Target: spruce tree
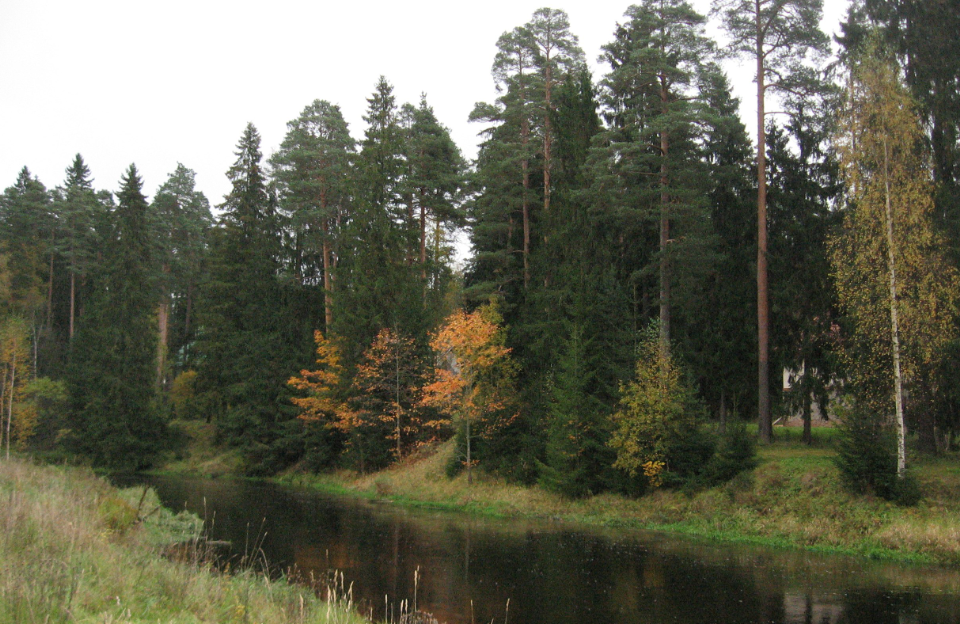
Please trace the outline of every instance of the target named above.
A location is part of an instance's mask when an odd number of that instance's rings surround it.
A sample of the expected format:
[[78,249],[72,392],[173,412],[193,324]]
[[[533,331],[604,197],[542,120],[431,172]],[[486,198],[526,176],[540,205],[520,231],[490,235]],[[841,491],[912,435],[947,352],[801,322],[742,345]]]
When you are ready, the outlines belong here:
[[[756,251],[755,203],[756,189],[751,156],[753,149],[745,128],[739,117],[739,101],[732,96],[728,78],[715,66],[705,76],[702,91],[711,114],[705,117],[703,142],[710,211],[709,216],[713,231],[713,263],[699,297],[691,299],[683,349],[692,363],[702,396],[724,427],[729,413],[734,412],[742,417],[756,402],[755,366],[757,353],[755,332],[751,330],[756,291],[752,285]],[[731,366],[730,362],[743,362],[744,366]]]
[[219,427],[228,442],[241,448],[247,455],[250,472],[268,473],[279,468],[290,459],[284,446],[285,425],[294,419],[295,411],[286,398],[285,383],[300,364],[309,361],[310,343],[301,344],[303,329],[287,322],[285,293],[280,284],[282,250],[280,224],[275,204],[268,192],[261,164],[260,136],[253,124],[248,124],[237,146],[236,160],[227,173],[233,187],[220,208],[222,212],[218,225],[211,233],[208,279],[203,288],[203,311],[197,384],[209,416],[217,416]]
[[117,209],[112,214],[114,227],[103,249],[103,265],[94,278],[94,286],[72,346],[67,380],[72,404],[70,441],[74,450],[88,457],[94,464],[114,468],[141,468],[149,466],[164,439],[165,425],[156,412],[155,393],[156,330],[153,315],[157,299],[155,253],[148,202],[142,192],[142,182],[135,167],[131,165],[121,180]]
[[802,412],[804,427],[803,440],[811,444],[811,412],[814,399],[824,411],[827,407],[828,389],[836,370],[834,327],[838,317],[835,295],[829,275],[830,271],[826,249],[828,236],[839,224],[839,213],[834,207],[841,190],[837,160],[828,143],[834,128],[830,119],[833,99],[828,89],[818,103],[814,98],[790,105],[792,114],[785,130],[770,124],[768,135],[769,170],[771,186],[769,197],[771,296],[775,362],[794,372],[789,406]]

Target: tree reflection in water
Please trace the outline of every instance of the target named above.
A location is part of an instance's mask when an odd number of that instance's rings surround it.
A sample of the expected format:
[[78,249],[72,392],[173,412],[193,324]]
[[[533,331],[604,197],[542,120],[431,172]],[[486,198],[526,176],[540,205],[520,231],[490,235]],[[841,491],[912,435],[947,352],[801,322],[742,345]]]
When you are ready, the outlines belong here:
[[268,483],[153,477],[148,479],[168,507],[186,508],[212,519],[211,538],[233,542],[235,551],[250,540],[250,528],[263,524],[262,549],[276,571],[296,566],[302,575],[319,578],[333,569],[342,572],[363,612],[396,620],[401,601],[416,598],[418,608],[449,624],[505,622],[508,599],[510,624],[610,624],[669,623],[877,624],[909,622],[937,624],[960,621],[960,572],[948,569],[893,565],[853,558],[742,546],[716,545],[639,531],[573,527],[549,522],[485,519],[449,513],[423,511],[334,497]]

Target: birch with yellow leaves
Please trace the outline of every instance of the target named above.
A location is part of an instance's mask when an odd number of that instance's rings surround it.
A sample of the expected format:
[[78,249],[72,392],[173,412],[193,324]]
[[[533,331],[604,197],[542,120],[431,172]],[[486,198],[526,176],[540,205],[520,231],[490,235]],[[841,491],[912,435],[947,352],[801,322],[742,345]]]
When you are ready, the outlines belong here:
[[898,435],[898,476],[902,478],[906,469],[905,444],[904,391],[937,361],[945,344],[953,337],[959,282],[956,270],[941,256],[944,242],[933,226],[934,187],[915,106],[901,82],[898,67],[873,53],[866,53],[852,68],[847,105],[837,142],[841,154],[848,206],[842,231],[830,243],[831,264],[840,303],[851,322],[852,334],[845,339],[844,352],[861,404],[879,413],[893,413]]

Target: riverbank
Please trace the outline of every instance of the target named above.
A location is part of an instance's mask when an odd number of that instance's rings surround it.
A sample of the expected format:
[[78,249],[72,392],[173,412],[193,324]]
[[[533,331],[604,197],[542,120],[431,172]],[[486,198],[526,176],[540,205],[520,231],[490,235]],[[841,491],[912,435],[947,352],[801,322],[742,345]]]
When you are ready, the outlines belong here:
[[874,497],[853,496],[842,488],[829,441],[830,432],[825,432],[812,448],[799,443],[799,435],[777,429],[782,441],[759,449],[760,465],[723,486],[693,493],[660,490],[637,500],[607,493],[582,500],[567,500],[536,487],[520,487],[480,473],[469,486],[464,475],[449,480],[444,471],[453,447],[448,443],[393,468],[369,476],[343,472],[332,475],[309,475],[293,472],[279,478],[282,482],[403,505],[420,506],[500,517],[538,517],[573,523],[640,528],[689,535],[705,539],[857,555],[876,559],[960,566],[960,464],[954,459],[927,459],[913,464],[925,498],[916,507],[904,508]]
[[[885,560],[960,566],[960,459],[954,456],[943,458],[911,458],[911,470],[921,486],[923,497],[918,506],[905,508],[872,496],[854,496],[843,489],[834,463],[833,428],[816,428],[810,448],[800,442],[800,427],[776,427],[777,443],[759,447],[759,467],[722,486],[693,493],[660,490],[636,500],[607,493],[581,500],[568,500],[535,487],[518,486],[476,471],[474,484],[468,485],[464,474],[450,480],[445,469],[453,450],[451,442],[425,450],[396,467],[365,476],[346,471],[316,475],[294,469],[276,478],[278,482],[401,505],[423,507],[504,518],[518,517],[547,518],[571,523],[656,530],[722,542],[743,543],[853,555]],[[183,457],[162,467],[160,472],[208,477],[231,477],[238,462],[234,453],[211,446],[213,426],[187,422],[186,433],[191,443]]]
[[[311,589],[274,580],[254,567],[228,574],[218,573],[202,549],[195,546],[200,527],[199,519],[184,513],[176,515],[160,507],[154,494],[141,488],[117,490],[88,470],[35,465],[14,458],[0,463],[0,621],[24,624],[70,622],[146,623],[255,622],[266,624],[320,623],[355,624],[365,621],[350,609],[349,600],[342,597],[333,605],[319,600]],[[194,544],[184,548],[171,548],[178,543]]]

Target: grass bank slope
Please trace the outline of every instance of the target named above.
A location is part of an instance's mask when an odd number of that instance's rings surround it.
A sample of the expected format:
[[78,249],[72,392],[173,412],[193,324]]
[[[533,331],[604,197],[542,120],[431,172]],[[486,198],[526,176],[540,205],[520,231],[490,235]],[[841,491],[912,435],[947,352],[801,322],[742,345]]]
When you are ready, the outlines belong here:
[[760,449],[760,465],[721,487],[696,492],[656,491],[638,500],[607,494],[580,500],[568,500],[535,487],[521,487],[475,472],[473,486],[468,486],[464,475],[449,480],[444,471],[453,450],[450,442],[396,467],[373,475],[342,473],[329,476],[287,475],[284,480],[332,491],[396,502],[505,517],[518,516],[545,517],[566,521],[613,526],[627,526],[687,534],[716,540],[753,543],[860,555],[882,559],[960,565],[960,463],[955,458],[924,460],[913,464],[925,498],[916,507],[902,508],[877,498],[850,495],[841,485],[829,441],[832,432],[824,432],[812,448],[799,444],[799,433],[778,429],[781,442]]
[[275,581],[252,570],[233,574],[218,574],[203,557],[187,556],[185,561],[174,561],[160,556],[172,543],[198,534],[198,519],[185,514],[175,515],[158,508],[155,496],[140,489],[118,491],[88,471],[69,468],[39,467],[18,460],[0,461],[0,591],[0,622],[16,622],[21,624],[66,622],[129,623],[200,623],[257,622],[266,624],[357,623],[364,621],[343,603],[332,605],[318,600],[310,589]]

